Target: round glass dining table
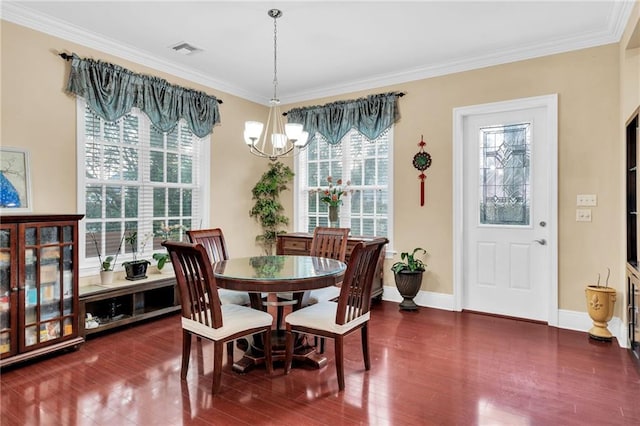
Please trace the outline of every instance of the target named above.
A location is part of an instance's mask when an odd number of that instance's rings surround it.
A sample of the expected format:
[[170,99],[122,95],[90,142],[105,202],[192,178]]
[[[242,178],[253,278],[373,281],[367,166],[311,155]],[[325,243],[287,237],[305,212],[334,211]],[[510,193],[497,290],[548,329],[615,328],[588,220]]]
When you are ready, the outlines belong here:
[[[304,297],[307,291],[339,284],[343,279],[347,264],[338,260],[311,256],[283,255],[261,256],[234,258],[214,263],[213,268],[218,287],[233,290],[249,292],[251,306],[255,309],[265,310],[280,303],[276,293],[292,293],[293,297],[290,303],[293,310],[300,308]],[[233,364],[233,370],[244,373],[253,366],[264,363],[264,345],[259,335],[255,335],[241,360]],[[307,364],[318,368],[326,364],[326,358],[317,353],[314,348],[306,344],[305,339],[300,337],[296,343],[294,354],[294,361],[303,361]],[[271,350],[274,361],[284,361],[284,330],[276,330],[272,335]],[[267,301],[263,300],[262,294],[267,294]]]
[[288,292],[300,292],[330,286],[340,282],[346,269],[345,263],[333,259],[309,256],[285,255],[277,255],[273,256],[260,256],[236,258],[221,261],[214,264],[214,273],[218,286],[227,289],[259,293]]

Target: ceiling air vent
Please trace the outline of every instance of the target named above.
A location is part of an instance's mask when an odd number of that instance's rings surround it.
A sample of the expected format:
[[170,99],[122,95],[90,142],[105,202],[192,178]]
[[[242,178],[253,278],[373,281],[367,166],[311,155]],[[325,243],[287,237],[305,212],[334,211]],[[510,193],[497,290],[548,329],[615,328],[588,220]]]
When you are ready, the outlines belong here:
[[201,50],[185,42],[181,42],[171,47],[174,51],[183,55],[188,55],[192,54]]

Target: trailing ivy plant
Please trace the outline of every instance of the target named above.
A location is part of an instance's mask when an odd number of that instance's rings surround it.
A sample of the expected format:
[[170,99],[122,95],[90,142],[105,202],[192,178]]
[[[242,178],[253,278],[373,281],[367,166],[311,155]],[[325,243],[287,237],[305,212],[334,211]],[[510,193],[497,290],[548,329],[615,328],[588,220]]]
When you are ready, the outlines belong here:
[[288,185],[292,182],[294,174],[292,170],[287,166],[279,162],[272,162],[269,168],[261,177],[252,190],[253,199],[255,203],[249,213],[251,217],[254,217],[262,227],[263,233],[255,237],[256,241],[263,247],[265,254],[269,255],[273,254],[273,249],[277,239],[277,235],[284,232],[282,228],[287,225],[289,221],[288,217],[282,214],[284,208],[280,202],[279,197],[281,192],[288,189]]

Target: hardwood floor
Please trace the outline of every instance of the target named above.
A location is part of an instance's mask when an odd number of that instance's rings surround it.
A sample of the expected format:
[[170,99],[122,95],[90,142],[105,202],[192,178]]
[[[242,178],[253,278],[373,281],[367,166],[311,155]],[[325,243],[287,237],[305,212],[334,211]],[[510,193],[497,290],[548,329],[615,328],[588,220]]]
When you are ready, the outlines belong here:
[[261,368],[240,376],[225,365],[221,394],[211,397],[212,343],[203,342],[201,354],[194,348],[187,380],[180,381],[181,330],[178,314],[89,339],[79,350],[1,371],[1,425],[345,425],[636,425],[640,424],[640,373],[628,352],[616,344],[591,341],[587,334],[548,327],[544,325],[470,313],[457,313],[423,308],[417,313],[398,311],[396,303],[383,302],[373,307],[370,328],[371,371],[364,371],[358,334],[348,337],[345,347],[346,391],[338,393],[332,342],[327,342],[328,365],[319,371],[296,368],[287,377],[278,363],[273,376],[268,377]]

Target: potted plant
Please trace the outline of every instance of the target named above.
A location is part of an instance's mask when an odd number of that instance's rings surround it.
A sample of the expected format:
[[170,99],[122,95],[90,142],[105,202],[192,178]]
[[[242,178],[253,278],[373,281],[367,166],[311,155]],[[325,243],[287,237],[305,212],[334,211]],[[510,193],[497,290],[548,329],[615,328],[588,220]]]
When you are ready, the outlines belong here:
[[[166,226],[161,226],[155,233],[155,235],[160,237],[162,242],[171,240],[180,241],[183,232],[187,230],[187,228],[179,223],[174,225]],[[166,250],[163,252],[157,252],[152,255],[153,259],[157,261],[157,268],[159,273],[172,273],[172,268],[165,268],[171,265],[171,260],[168,252]]]
[[287,225],[289,220],[288,217],[282,214],[284,207],[280,202],[279,197],[280,193],[288,188],[288,184],[292,181],[294,174],[289,167],[279,162],[269,164],[269,170],[263,174],[252,190],[252,193],[255,203],[249,213],[251,217],[253,217],[259,222],[263,229],[263,233],[257,236],[256,240],[263,248],[266,255],[272,255],[274,246],[277,240],[277,235],[283,233],[282,226]]
[[124,238],[120,240],[120,244],[118,245],[118,249],[114,256],[107,256],[103,259],[101,255],[101,251],[97,240],[94,233],[92,231],[90,235],[93,241],[98,257],[100,265],[100,276],[102,284],[111,284],[113,281],[114,270],[117,259],[121,249]]
[[616,290],[612,288],[608,287],[610,274],[610,268],[608,270],[606,282],[604,286],[600,286],[600,273],[596,285],[588,285],[585,291],[588,313],[593,322],[593,327],[588,331],[589,337],[598,340],[611,341],[613,337],[607,326],[613,315],[616,299]]
[[[123,263],[125,270],[127,280],[138,280],[147,278],[146,274],[148,265],[150,265],[150,262],[146,260],[137,260],[137,251],[138,235],[137,231],[129,231],[123,240],[130,246],[132,255],[132,261],[128,261]],[[146,238],[142,245],[142,251],[144,251],[144,246],[146,243]]]
[[401,260],[393,264],[391,269],[394,273],[395,284],[398,290],[403,299],[399,306],[400,310],[417,310],[418,308],[413,299],[417,294],[421,286],[423,274],[426,268],[426,264],[420,259],[416,257],[417,253],[428,254],[423,248],[416,248],[411,252],[401,252]]

